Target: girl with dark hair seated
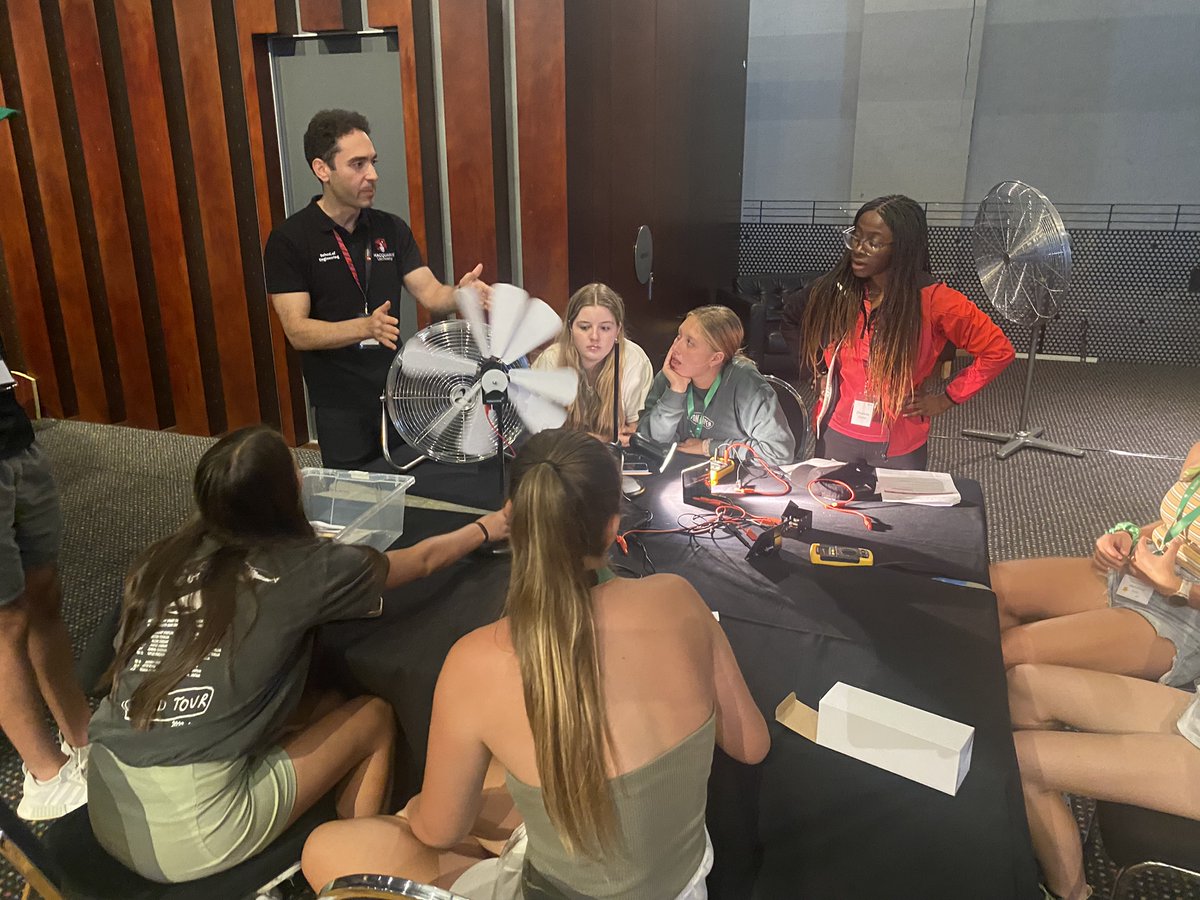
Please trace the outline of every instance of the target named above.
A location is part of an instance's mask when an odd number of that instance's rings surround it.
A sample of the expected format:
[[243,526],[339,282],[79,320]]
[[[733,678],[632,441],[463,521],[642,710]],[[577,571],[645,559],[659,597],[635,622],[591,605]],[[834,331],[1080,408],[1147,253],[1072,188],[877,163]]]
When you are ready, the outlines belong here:
[[[512,470],[512,572],[505,617],[460,639],[446,659],[436,688],[423,790],[401,815],[328,824],[316,829],[306,845],[303,862],[306,877],[316,888],[345,873],[376,872],[446,885],[483,855],[478,843],[464,842],[482,808],[481,791],[491,762],[504,767],[509,793],[528,830],[521,895],[551,898],[702,898],[712,855],[705,828],[706,790],[714,743],[741,762],[756,763],[769,751],[769,735],[720,627],[692,586],[675,575],[654,575],[637,581],[614,577],[605,560],[619,527],[620,478],[615,459],[604,445],[579,432],[557,429],[535,435],[520,449]],[[487,821],[502,820],[495,794]]]
[[[908,197],[893,194],[864,203],[855,216],[854,225],[844,232],[845,253],[836,268],[813,283],[809,292],[791,301],[785,310],[783,331],[790,344],[799,348],[800,364],[818,374],[819,405],[813,417],[817,456],[890,468],[925,469],[931,418],[972,397],[1016,358],[1010,341],[988,316],[964,295],[931,277],[926,219],[923,208]],[[940,390],[927,394],[920,389],[933,372],[947,341],[974,356],[974,362]]]
[[335,788],[338,815],[344,817],[378,814],[388,797],[394,736],[392,709],[377,697],[301,703],[310,662],[313,626],[336,619],[373,615],[381,611],[381,592],[447,565],[477,547],[487,533],[493,539],[507,535],[507,514],[495,513],[457,531],[390,553],[318,538],[304,515],[296,463],[280,436],[265,426],[252,426],[222,438],[199,460],[194,481],[195,514],[177,533],[151,546],[135,563],[127,580],[110,691],[90,725],[89,814],[97,839],[116,859],[148,879],[163,882],[188,881],[221,872],[258,853],[321,797]]

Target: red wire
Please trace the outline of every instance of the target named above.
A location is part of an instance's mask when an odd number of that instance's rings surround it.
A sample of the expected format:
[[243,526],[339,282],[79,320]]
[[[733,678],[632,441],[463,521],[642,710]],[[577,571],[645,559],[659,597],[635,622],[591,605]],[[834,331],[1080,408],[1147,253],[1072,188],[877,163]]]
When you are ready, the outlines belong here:
[[501,442],[504,448],[512,451],[513,447],[499,431],[492,420],[491,408],[485,405],[485,417],[493,433]]
[[769,492],[752,489],[747,489],[743,493],[765,496],[782,496],[790,493],[792,489],[791,483],[775,473],[773,466],[766,462],[752,446],[743,442],[734,442],[726,445],[723,459],[731,460],[730,452],[736,448],[743,448],[760,463],[768,475],[784,487],[782,491]]
[[[853,501],[853,491],[848,484],[839,480],[830,478],[815,478],[808,481],[807,488],[810,496],[828,510],[856,515],[862,520],[867,530],[873,530],[873,521],[869,516],[857,510],[847,508],[843,505]],[[829,502],[817,497],[813,490],[813,485],[819,482],[825,482],[839,485],[844,488],[850,496],[850,500]]]

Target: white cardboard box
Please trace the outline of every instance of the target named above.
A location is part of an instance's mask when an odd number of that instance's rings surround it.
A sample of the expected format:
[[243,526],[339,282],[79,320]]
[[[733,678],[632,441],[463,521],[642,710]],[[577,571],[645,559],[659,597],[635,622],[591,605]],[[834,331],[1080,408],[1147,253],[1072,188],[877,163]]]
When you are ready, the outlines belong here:
[[[805,734],[818,744],[954,796],[970,767],[974,731],[972,727],[838,681],[820,701],[815,726],[815,735]],[[777,719],[802,735],[809,729],[814,714],[791,694],[777,708]]]

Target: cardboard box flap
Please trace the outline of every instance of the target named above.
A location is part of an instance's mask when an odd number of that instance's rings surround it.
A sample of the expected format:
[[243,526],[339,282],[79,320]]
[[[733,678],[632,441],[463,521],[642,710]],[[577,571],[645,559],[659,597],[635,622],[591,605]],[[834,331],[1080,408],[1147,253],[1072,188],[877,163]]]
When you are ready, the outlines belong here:
[[818,715],[817,711],[798,701],[793,691],[776,707],[776,720],[791,730],[811,741],[816,742]]

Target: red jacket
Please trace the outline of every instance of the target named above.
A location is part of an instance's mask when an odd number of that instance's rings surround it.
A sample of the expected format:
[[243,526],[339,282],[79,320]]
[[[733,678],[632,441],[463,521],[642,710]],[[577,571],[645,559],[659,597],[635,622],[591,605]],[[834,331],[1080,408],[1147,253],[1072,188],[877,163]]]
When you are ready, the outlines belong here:
[[[973,362],[947,385],[946,393],[956,405],[970,398],[1003,371],[1015,358],[1014,347],[998,326],[965,295],[940,282],[922,288],[922,324],[912,386],[914,393],[933,372],[940,354],[948,341],[975,357]],[[818,437],[826,426],[853,439],[876,443],[887,442],[887,455],[898,456],[911,452],[926,443],[931,421],[927,416],[900,417],[889,422],[882,421],[878,405],[869,428],[850,423],[854,400],[864,398],[871,331],[865,327],[870,307],[864,302],[852,338],[835,347],[829,346],[824,349],[824,359],[829,371],[824,394],[813,417]],[[828,408],[835,389],[837,401],[832,410]]]

